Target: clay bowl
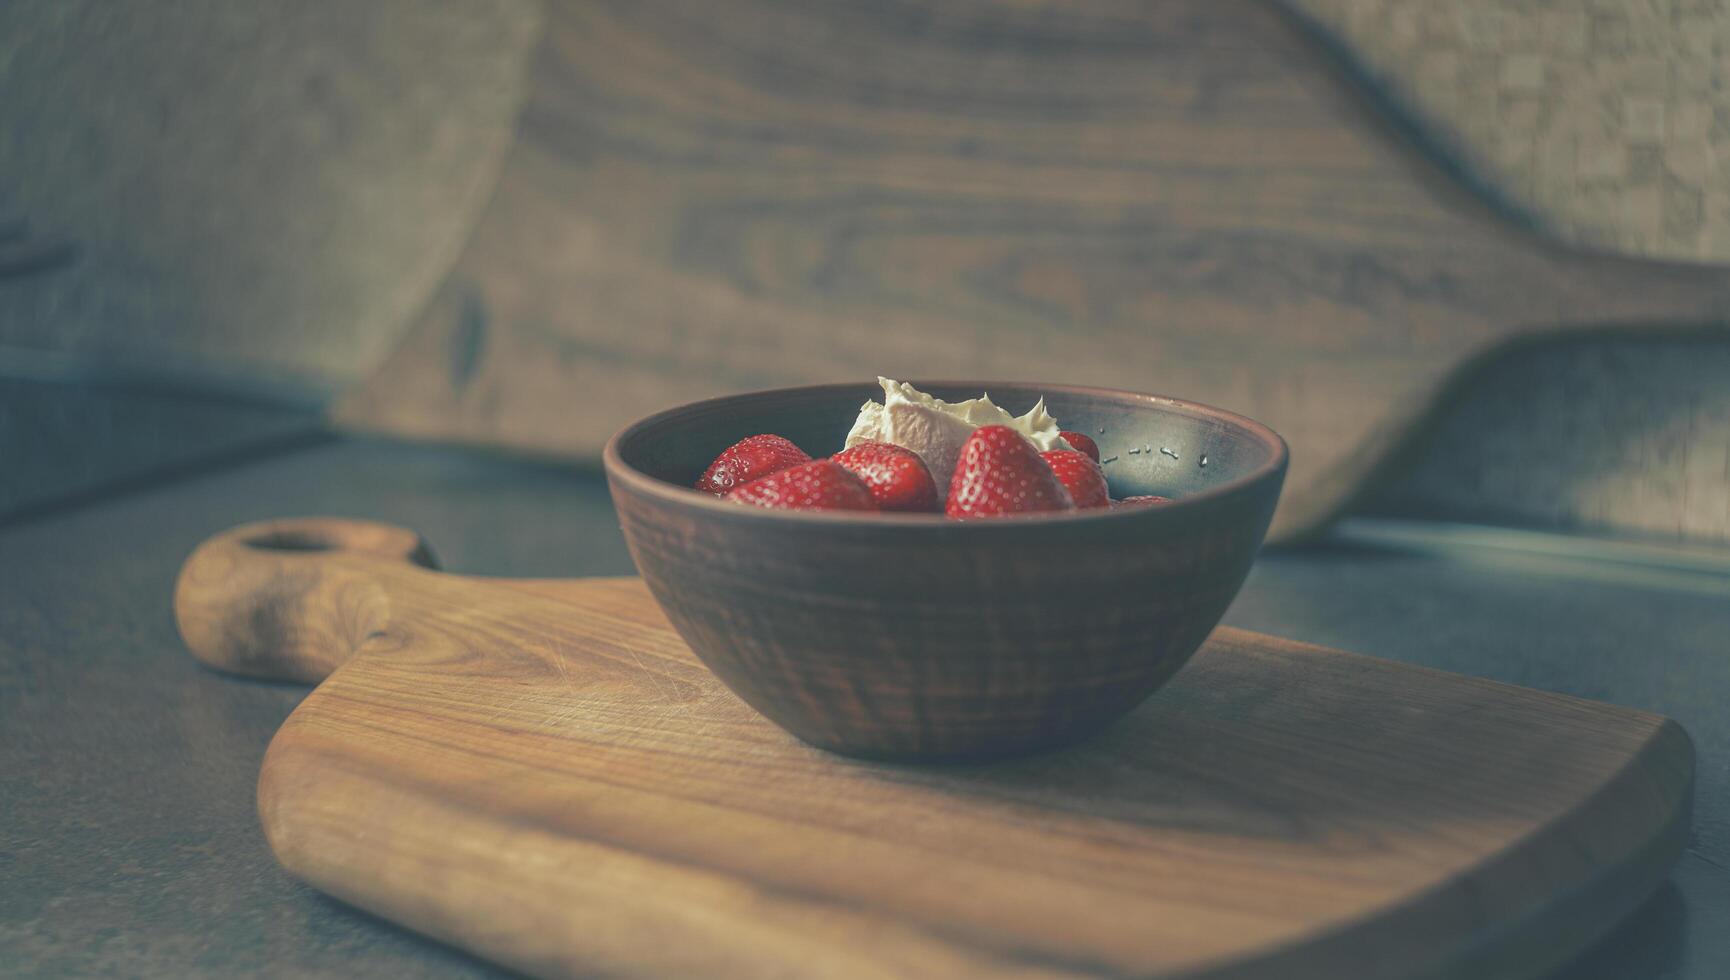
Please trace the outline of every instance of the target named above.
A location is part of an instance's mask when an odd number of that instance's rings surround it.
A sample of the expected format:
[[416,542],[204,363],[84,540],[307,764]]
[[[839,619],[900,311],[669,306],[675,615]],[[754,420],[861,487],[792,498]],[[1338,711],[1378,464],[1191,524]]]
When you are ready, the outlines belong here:
[[882,394],[872,382],[789,388],[696,402],[651,415],[616,434],[605,449],[605,469],[627,542],[646,584],[695,654],[744,701],[794,735],[826,750],[874,759],[952,759],[1004,755],[1059,745],[1101,729],[1143,701],[1182,666],[1216,624],[1241,586],[1266,532],[1288,465],[1286,448],[1275,432],[1246,418],[1198,404],[1124,391],[1016,383],[914,381],[916,386],[952,402],[987,391],[998,404],[1018,415],[1042,395],[1059,423],[1098,440],[1114,497],[1154,493],[1177,498],[1167,505],[962,523],[935,516],[773,511],[739,505],[688,489],[714,456],[736,440],[758,433],[780,433],[817,457],[838,451],[862,402]]

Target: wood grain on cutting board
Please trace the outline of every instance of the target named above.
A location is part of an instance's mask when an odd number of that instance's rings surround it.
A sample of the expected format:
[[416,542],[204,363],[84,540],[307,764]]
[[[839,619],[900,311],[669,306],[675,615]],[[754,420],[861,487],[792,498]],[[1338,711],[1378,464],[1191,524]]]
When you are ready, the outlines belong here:
[[470,245],[405,346],[336,412],[349,425],[563,456],[592,456],[618,426],[650,410],[717,393],[820,380],[959,374],[1121,386],[1213,402],[1270,423],[1292,443],[1293,463],[1275,535],[1292,535],[1329,517],[1404,434],[1458,365],[1510,338],[1579,325],[1715,327],[1730,306],[1730,273],[1573,252],[1528,236],[1441,176],[1377,120],[1288,19],[1249,0],[1091,3],[822,4],[562,1],[552,4],[531,98],[501,184]]
[[209,664],[257,675],[314,678],[334,669],[272,741],[258,791],[266,835],[286,869],[344,900],[511,966],[544,975],[860,976],[1537,977],[1591,941],[1651,891],[1684,844],[1693,762],[1688,737],[1671,721],[1638,712],[1222,629],[1168,687],[1103,736],[1064,751],[983,766],[918,767],[863,763],[809,749],[750,711],[693,658],[636,579],[502,583],[436,573],[413,535],[329,523],[313,534],[250,528],[207,542],[188,563],[177,592],[177,616],[190,646]]

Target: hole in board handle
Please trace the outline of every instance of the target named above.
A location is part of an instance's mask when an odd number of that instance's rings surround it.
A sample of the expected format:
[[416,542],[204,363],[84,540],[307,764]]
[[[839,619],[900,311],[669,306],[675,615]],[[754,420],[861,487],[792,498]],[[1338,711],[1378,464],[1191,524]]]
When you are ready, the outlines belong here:
[[291,531],[279,531],[248,539],[244,543],[250,548],[267,551],[302,552],[321,552],[335,550],[338,546],[330,540],[305,532]]

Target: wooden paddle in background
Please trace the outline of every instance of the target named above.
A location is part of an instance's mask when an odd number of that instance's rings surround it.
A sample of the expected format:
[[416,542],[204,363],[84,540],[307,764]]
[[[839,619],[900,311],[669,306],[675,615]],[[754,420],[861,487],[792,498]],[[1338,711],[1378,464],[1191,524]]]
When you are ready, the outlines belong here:
[[1208,0],[913,4],[559,0],[551,4],[531,97],[498,190],[466,250],[404,347],[335,413],[347,425],[559,456],[591,456],[621,424],[655,409],[717,393],[809,381],[951,374],[1096,384],[1172,394],[1239,410],[1276,427],[1293,446],[1292,468],[1274,534],[1289,537],[1326,521],[1407,433],[1459,366],[1509,340],[1576,326],[1718,330],[1730,303],[1730,273],[1577,252],[1530,236],[1451,182],[1383,125],[1296,26],[1276,10],[1248,0]]

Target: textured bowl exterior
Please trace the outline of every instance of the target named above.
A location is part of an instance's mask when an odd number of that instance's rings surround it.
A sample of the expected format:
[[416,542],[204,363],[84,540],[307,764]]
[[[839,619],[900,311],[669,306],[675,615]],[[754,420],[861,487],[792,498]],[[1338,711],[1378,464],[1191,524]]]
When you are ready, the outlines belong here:
[[649,588],[693,651],[742,699],[788,731],[823,749],[872,758],[931,759],[1002,755],[1053,746],[1098,730],[1140,703],[1183,665],[1222,616],[1243,582],[1271,519],[1286,468],[1284,443],[1260,425],[1202,406],[1105,390],[962,382],[930,385],[940,393],[988,390],[1012,411],[1048,392],[1059,419],[1072,428],[1109,418],[1114,442],[1180,443],[1193,461],[1211,453],[1218,479],[1211,485],[1205,466],[1173,467],[1165,483],[1113,487],[1116,495],[1164,490],[1186,495],[1170,505],[1001,521],[951,522],[939,517],[766,512],[681,489],[719,449],[784,415],[783,429],[815,456],[840,449],[840,439],[808,446],[845,425],[876,386],[849,385],[788,389],[699,403],[655,415],[620,432],[605,454],[609,480],[628,545]]

